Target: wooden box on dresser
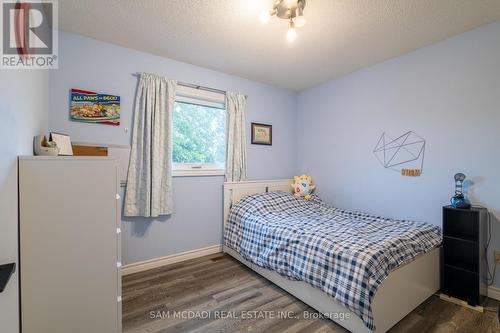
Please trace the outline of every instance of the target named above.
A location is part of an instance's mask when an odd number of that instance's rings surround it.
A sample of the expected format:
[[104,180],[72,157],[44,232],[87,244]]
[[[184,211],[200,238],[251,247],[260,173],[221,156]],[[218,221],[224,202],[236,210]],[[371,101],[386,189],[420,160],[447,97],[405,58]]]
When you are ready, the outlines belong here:
[[488,212],[486,208],[480,207],[473,207],[469,209],[458,209],[448,205],[443,208],[443,249],[442,272],[442,290],[444,294],[467,301],[468,304],[472,306],[481,305],[487,292],[486,277],[486,271],[485,248],[487,240],[487,234]]
[[19,157],[19,225],[21,329],[23,333],[58,333],[121,332],[121,241],[119,187],[119,172],[115,160],[103,157]]

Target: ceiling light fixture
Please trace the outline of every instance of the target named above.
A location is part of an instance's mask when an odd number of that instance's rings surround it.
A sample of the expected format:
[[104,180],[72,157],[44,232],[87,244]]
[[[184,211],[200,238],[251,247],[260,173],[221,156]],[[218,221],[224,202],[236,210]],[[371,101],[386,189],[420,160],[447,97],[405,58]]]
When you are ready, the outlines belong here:
[[306,24],[306,20],[304,16],[304,9],[306,4],[306,0],[275,0],[272,11],[265,10],[260,15],[260,19],[263,24],[268,23],[272,16],[277,16],[277,17],[288,21],[288,30],[286,35],[288,42],[294,42],[297,36],[296,28],[302,27]]

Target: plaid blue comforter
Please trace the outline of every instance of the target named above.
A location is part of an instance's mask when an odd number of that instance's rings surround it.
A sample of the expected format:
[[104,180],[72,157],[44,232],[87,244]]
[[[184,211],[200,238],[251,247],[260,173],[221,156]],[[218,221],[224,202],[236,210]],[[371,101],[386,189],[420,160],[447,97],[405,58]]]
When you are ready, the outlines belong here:
[[391,271],[439,245],[441,241],[441,229],[437,226],[423,223],[390,219],[331,207],[316,197],[309,201],[298,199],[288,193],[280,191],[248,196],[233,205],[225,231],[225,245],[236,251],[246,259],[261,267],[274,271],[292,280],[301,280],[325,292],[361,318],[369,329],[375,330],[371,309],[371,302],[378,287]]

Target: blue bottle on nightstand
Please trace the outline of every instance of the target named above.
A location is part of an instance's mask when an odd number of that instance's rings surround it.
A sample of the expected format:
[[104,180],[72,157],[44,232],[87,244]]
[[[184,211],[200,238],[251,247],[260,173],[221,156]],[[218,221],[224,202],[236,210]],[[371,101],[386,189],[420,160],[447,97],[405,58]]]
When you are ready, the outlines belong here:
[[463,183],[466,177],[463,173],[458,173],[454,175],[455,183],[455,195],[450,199],[452,207],[457,208],[469,209],[471,206],[470,202],[467,200],[463,194]]

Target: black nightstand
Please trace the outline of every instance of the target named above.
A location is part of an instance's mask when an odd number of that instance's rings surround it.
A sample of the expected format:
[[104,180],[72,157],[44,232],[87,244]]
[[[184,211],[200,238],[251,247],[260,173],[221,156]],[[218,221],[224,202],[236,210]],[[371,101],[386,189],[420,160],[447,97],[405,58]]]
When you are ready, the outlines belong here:
[[442,292],[447,295],[462,299],[472,306],[480,305],[487,294],[486,275],[485,249],[487,238],[487,226],[488,212],[486,208],[480,207],[473,207],[470,209],[458,209],[446,205],[443,209],[443,258],[441,267],[442,279]]

